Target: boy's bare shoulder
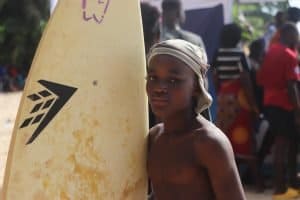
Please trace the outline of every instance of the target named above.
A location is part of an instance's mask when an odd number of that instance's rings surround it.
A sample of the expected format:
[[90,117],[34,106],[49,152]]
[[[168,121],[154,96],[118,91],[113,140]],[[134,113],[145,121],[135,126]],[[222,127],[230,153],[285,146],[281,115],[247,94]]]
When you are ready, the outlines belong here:
[[202,126],[199,128],[193,131],[195,138],[195,142],[200,144],[215,145],[213,144],[223,143],[227,143],[230,141],[226,138],[228,137],[217,127],[212,123],[208,121],[205,119],[199,119],[199,123],[200,122]]
[[164,128],[162,123],[161,123],[159,124],[158,124],[154,126],[149,130],[148,137],[149,142],[152,143],[163,133],[163,130]]
[[213,124],[211,122],[205,121],[201,121],[202,127],[194,131],[194,141],[193,139],[196,155],[198,155],[200,160],[205,161],[207,157],[209,160],[213,157],[225,157],[231,159],[229,160],[234,159],[232,147],[226,135],[218,128]]

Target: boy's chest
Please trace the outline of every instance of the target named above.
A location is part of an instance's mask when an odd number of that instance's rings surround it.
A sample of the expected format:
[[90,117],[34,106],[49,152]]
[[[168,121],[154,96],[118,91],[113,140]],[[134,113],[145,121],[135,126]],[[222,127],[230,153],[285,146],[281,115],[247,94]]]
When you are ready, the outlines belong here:
[[197,175],[197,168],[192,145],[187,141],[182,141],[170,142],[166,140],[160,140],[152,146],[148,156],[148,160],[147,164],[149,176],[153,182],[167,182],[177,184],[185,184],[191,182]]

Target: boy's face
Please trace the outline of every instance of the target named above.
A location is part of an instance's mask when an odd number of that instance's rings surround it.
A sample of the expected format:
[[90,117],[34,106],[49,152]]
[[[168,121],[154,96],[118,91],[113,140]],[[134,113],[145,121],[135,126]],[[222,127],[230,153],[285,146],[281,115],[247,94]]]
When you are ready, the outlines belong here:
[[155,115],[163,119],[168,117],[177,113],[183,112],[187,109],[193,109],[192,100],[193,97],[196,96],[195,77],[195,73],[185,64],[179,60],[171,56],[165,55],[158,55],[152,59],[148,68],[147,85],[146,87],[149,100],[152,109]]

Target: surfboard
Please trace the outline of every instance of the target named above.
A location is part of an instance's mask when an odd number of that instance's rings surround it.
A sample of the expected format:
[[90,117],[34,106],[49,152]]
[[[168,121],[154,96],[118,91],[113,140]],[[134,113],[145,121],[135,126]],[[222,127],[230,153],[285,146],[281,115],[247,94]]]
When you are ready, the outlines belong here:
[[60,199],[65,200],[122,199],[139,200],[146,199],[147,187],[147,180],[145,166],[147,123],[147,108],[144,79],[146,72],[139,0],[122,1],[108,0],[64,0],[59,2],[44,32],[31,67],[18,112],[10,146],[6,168],[2,194],[4,200],[53,200]]

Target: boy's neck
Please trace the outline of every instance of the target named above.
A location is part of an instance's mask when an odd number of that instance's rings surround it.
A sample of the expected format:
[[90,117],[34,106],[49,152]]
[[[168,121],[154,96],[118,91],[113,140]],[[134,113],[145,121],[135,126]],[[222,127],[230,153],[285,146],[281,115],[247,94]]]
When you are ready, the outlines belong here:
[[184,113],[179,113],[175,115],[164,120],[163,119],[164,129],[164,133],[168,134],[172,134],[176,135],[185,134],[194,128],[195,128],[197,120],[197,117],[195,113],[191,111],[190,112]]

